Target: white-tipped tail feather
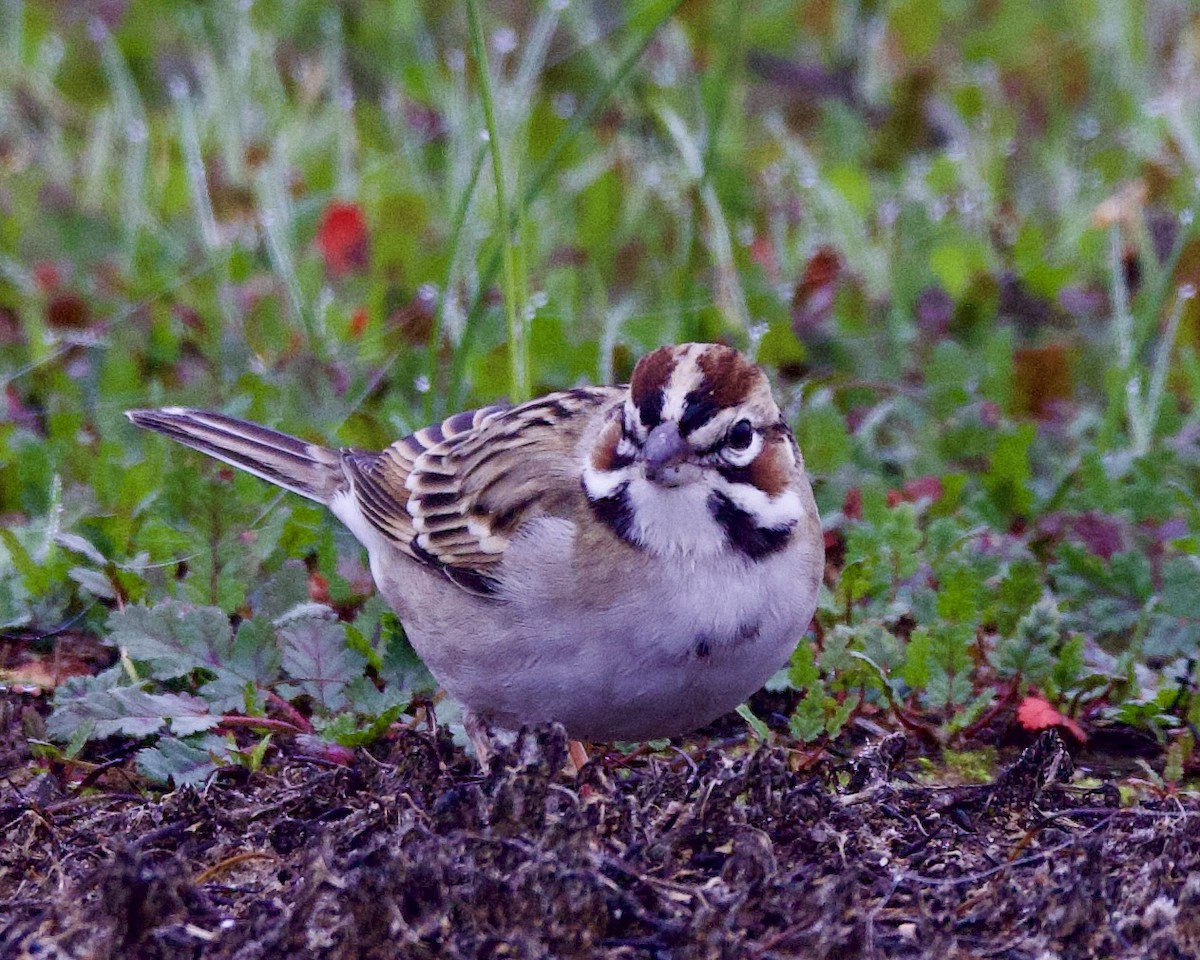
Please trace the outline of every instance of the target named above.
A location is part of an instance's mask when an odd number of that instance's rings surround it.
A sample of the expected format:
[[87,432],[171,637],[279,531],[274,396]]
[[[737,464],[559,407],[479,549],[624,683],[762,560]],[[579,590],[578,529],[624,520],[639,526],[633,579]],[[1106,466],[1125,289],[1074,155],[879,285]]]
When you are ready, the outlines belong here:
[[125,413],[135,425],[153,430],[217,459],[312,500],[325,504],[348,486],[338,452],[249,422],[211,411],[175,407],[156,410],[130,410]]

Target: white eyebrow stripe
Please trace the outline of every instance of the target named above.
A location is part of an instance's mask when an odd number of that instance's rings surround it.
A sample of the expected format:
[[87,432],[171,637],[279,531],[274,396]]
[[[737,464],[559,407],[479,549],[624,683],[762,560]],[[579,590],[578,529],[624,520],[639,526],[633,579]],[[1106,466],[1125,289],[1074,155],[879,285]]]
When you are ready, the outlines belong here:
[[687,396],[699,387],[703,380],[703,374],[699,366],[695,361],[696,348],[689,348],[676,364],[664,389],[664,401],[662,415],[663,421],[672,420],[679,422],[683,417]]

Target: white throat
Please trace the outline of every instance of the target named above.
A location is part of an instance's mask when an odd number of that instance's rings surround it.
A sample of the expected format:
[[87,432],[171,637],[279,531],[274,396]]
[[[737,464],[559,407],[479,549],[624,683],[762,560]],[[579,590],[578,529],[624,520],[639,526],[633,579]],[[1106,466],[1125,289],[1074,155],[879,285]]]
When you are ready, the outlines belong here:
[[660,486],[635,473],[629,482],[628,496],[632,514],[632,534],[650,552],[660,555],[710,556],[727,550],[726,535],[714,518],[708,504],[712,491],[707,483],[695,482],[673,487]]

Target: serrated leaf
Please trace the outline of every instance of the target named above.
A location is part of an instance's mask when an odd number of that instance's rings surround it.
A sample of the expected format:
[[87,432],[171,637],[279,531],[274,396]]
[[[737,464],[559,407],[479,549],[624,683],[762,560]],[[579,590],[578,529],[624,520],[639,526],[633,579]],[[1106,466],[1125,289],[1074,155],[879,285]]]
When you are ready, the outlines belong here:
[[269,621],[273,621],[310,600],[308,571],[303,563],[297,560],[288,560],[283,567],[260,588],[252,591],[248,599],[256,617]]
[[223,712],[235,709],[251,709],[258,703],[254,697],[247,704],[247,690],[254,691],[271,686],[280,679],[281,653],[272,623],[256,617],[239,624],[229,657],[212,669],[216,676],[201,687],[199,692],[212,703],[214,710]]
[[801,642],[793,652],[788,669],[788,676],[792,687],[797,690],[805,690],[810,688],[819,681],[820,672],[816,664],[814,651],[811,645]]
[[69,740],[80,726],[89,723],[93,725],[89,739],[101,739],[118,734],[133,737],[146,737],[169,729],[176,735],[185,736],[212,728],[220,722],[220,718],[210,713],[208,703],[200,698],[185,694],[150,692],[140,687],[114,687],[107,690],[97,689],[56,710],[47,723],[47,731],[55,740]]
[[932,641],[928,629],[923,627],[919,627],[913,631],[905,651],[905,658],[900,674],[910,689],[918,691],[925,689],[930,680],[930,666]]
[[101,697],[124,681],[124,672],[120,666],[115,666],[92,676],[72,676],[55,689],[52,712],[47,720],[47,734],[51,739],[61,742],[73,742],[82,728],[94,728],[95,720],[89,717],[87,702],[93,698]]
[[1084,673],[1084,635],[1075,633],[1062,645],[1051,673],[1051,680],[1056,691],[1060,694],[1075,687]]
[[1050,675],[1054,665],[1054,659],[1049,648],[1042,646],[1031,646],[1014,638],[1010,638],[999,643],[992,657],[992,661],[1000,677],[1005,678],[1020,675],[1033,685],[1040,686]]
[[1200,621],[1186,621],[1176,617],[1154,613],[1149,620],[1149,624],[1142,646],[1142,655],[1163,660],[1179,657],[1194,657],[1200,646]]
[[78,566],[71,568],[68,572],[69,577],[93,595],[105,599],[116,599],[116,594],[113,585],[107,576],[99,571],[85,567]]
[[385,618],[380,642],[383,650],[379,674],[387,688],[412,692],[436,690],[437,684],[428,669],[412,647],[400,627],[399,619],[390,615],[394,628],[388,626],[389,621]]
[[336,612],[326,605],[318,602],[306,601],[294,606],[273,620],[275,627],[280,628],[296,622],[311,620],[335,621],[337,617]]
[[1200,619],[1200,558],[1188,556],[1170,558],[1163,565],[1162,576],[1163,584],[1158,608],[1161,612],[1177,617],[1188,619]]
[[189,741],[171,737],[163,737],[153,746],[138,751],[136,755],[137,769],[147,778],[160,783],[172,783],[176,786],[195,785],[205,782],[217,769],[218,760],[223,761],[228,755],[228,744],[220,737],[210,736]]
[[411,692],[401,687],[386,686],[381,689],[367,676],[359,675],[348,682],[345,688],[346,708],[358,714],[377,715],[396,706],[405,709],[411,700]]
[[844,670],[850,665],[850,657],[848,651],[852,642],[858,638],[858,629],[839,624],[825,634],[823,646],[819,660],[819,669],[824,675],[831,677]]
[[365,657],[347,646],[342,624],[323,618],[309,616],[291,620],[278,631],[282,652],[282,668],[291,680],[327,712],[337,712],[346,706],[346,686],[353,679],[362,675],[366,665]]
[[228,618],[218,607],[194,607],[172,600],[164,600],[152,607],[131,606],[111,614],[108,623],[110,632],[106,642],[124,648],[133,660],[147,663],[154,678],[162,680],[178,678],[201,668],[215,671],[230,660],[232,653],[232,632]]
[[370,744],[386,734],[392,725],[402,714],[404,707],[398,704],[390,707],[366,725],[358,725],[353,713],[343,713],[338,715],[328,724],[321,729],[323,735],[344,747],[356,748]]
[[824,735],[826,729],[824,695],[818,690],[811,690],[799,702],[789,720],[789,731],[796,738],[806,743],[814,741]]
[[1015,628],[1018,621],[1041,596],[1043,589],[1039,564],[1031,560],[1016,560],[1008,566],[998,588],[996,626],[1002,636],[1010,636]]
[[856,692],[845,697],[845,699],[832,710],[825,722],[825,731],[831,737],[836,737],[856,710],[860,701],[860,695]]
[[964,557],[952,557],[937,570],[938,581],[937,606],[938,615],[949,622],[962,624],[975,624],[979,618],[984,590],[983,580],[978,571]]
[[1006,515],[1026,515],[1033,504],[1031,483],[1030,448],[1036,436],[1036,428],[1031,424],[1022,424],[1012,431],[1002,434],[997,438],[989,469],[983,479],[984,485],[996,507]]
[[900,503],[888,513],[887,519],[881,530],[883,544],[890,554],[892,574],[894,578],[900,579],[912,576],[918,568],[921,537],[915,505],[908,503]]

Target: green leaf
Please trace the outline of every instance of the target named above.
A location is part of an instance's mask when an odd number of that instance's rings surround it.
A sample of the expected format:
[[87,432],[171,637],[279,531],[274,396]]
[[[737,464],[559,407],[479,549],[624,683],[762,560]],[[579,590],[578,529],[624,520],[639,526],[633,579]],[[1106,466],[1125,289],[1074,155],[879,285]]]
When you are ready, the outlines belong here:
[[94,596],[105,599],[116,600],[116,592],[110,579],[103,572],[87,567],[78,566],[71,568],[68,572],[69,577]]
[[823,675],[831,677],[849,668],[851,664],[849,649],[852,643],[859,639],[858,629],[839,624],[825,634],[818,667]]
[[923,691],[929,683],[931,674],[932,641],[928,628],[919,626],[913,632],[909,640],[901,673],[905,683],[914,691]]
[[216,770],[219,762],[223,762],[228,756],[228,745],[224,739],[214,736],[186,740],[170,737],[161,738],[156,745],[137,751],[136,764],[143,776],[160,783],[172,783],[176,786],[197,785],[206,781]]
[[47,732],[54,740],[69,741],[81,725],[92,724],[90,739],[101,739],[118,734],[133,737],[145,737],[165,732],[168,728],[177,736],[185,736],[212,728],[220,722],[220,717],[210,714],[208,702],[195,696],[179,693],[152,693],[140,687],[113,687],[109,689],[94,689],[59,706],[47,721]]
[[835,707],[829,715],[825,725],[825,731],[831,737],[836,737],[856,710],[860,701],[860,696],[857,692],[847,696],[839,705],[834,700]]
[[249,597],[249,602],[256,616],[269,621],[277,619],[296,607],[309,601],[309,576],[305,565],[297,560],[290,560],[260,588],[252,592]]
[[1031,484],[1030,448],[1036,436],[1036,427],[1027,423],[1021,425],[1011,432],[1000,435],[996,442],[989,469],[984,477],[984,485],[996,507],[1006,516],[1020,516],[1028,514],[1033,504]]
[[346,709],[361,714],[378,715],[395,706],[406,707],[411,700],[411,692],[406,688],[390,685],[379,688],[371,678],[364,675],[353,678],[345,687]]
[[771,732],[767,724],[754,714],[748,704],[744,703],[737,708],[737,712],[747,724],[756,738],[761,742],[766,743],[772,741]]
[[792,687],[797,690],[808,690],[820,680],[820,672],[816,664],[813,647],[802,641],[793,652],[790,662],[788,672],[789,681]]
[[192,607],[168,598],[152,607],[130,606],[111,614],[108,623],[110,633],[105,641],[124,649],[133,660],[146,663],[155,679],[165,680],[184,676],[198,669],[216,669],[232,658],[232,633],[228,617],[217,607]]
[[370,744],[386,734],[391,726],[402,714],[404,706],[398,704],[390,707],[366,725],[359,725],[353,713],[343,713],[336,716],[328,723],[319,728],[323,736],[345,747],[356,748]]
[[850,461],[853,454],[853,440],[846,426],[845,419],[839,410],[831,404],[808,408],[801,414],[796,430],[797,440],[804,456],[806,467],[811,473],[818,475],[829,474]]
[[280,628],[278,634],[282,650],[282,668],[289,678],[303,692],[311,696],[318,706],[329,714],[346,707],[346,686],[353,679],[362,675],[366,665],[365,657],[347,646],[343,625],[335,620],[330,612],[328,616],[305,615]]
[[1051,674],[1051,678],[1056,692],[1060,694],[1072,689],[1077,685],[1084,672],[1084,648],[1085,638],[1083,634],[1074,634],[1061,648]]
[[970,398],[968,387],[972,378],[970,359],[965,348],[956,342],[947,340],[938,344],[924,370],[926,381],[930,389],[930,407],[936,417],[947,418],[967,404]]
[[938,583],[937,610],[939,616],[953,623],[976,624],[980,618],[985,585],[977,569],[964,557],[958,556],[950,559],[937,570]]
[[223,712],[236,709],[253,710],[259,705],[256,691],[270,687],[281,678],[281,655],[274,628],[270,622],[255,616],[240,623],[228,658],[213,667],[214,678],[200,687],[199,693],[211,702],[214,710]]
[[824,735],[826,731],[824,696],[819,690],[811,690],[799,702],[789,720],[789,731],[796,738],[807,743],[816,740]]
[[1043,587],[1040,566],[1032,560],[1021,559],[1010,563],[999,586],[997,593],[997,609],[996,626],[1001,636],[1010,636],[1019,620],[1042,595]]
[[1163,586],[1158,609],[1162,612],[1177,617],[1189,619],[1200,619],[1200,558],[1192,556],[1172,557],[1164,563],[1162,573]]

